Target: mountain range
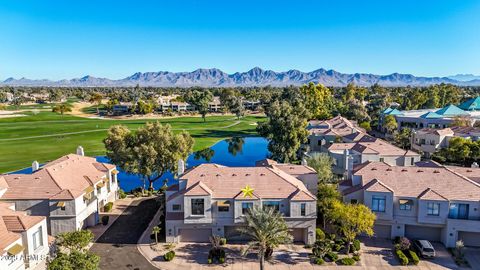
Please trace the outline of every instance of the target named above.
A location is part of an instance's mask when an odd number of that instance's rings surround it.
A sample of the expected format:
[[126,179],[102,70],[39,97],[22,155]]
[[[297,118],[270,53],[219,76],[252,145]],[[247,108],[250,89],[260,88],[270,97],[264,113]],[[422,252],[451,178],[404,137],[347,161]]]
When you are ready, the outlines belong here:
[[190,87],[194,86],[213,87],[231,87],[236,86],[240,87],[261,86],[275,86],[302,85],[310,82],[319,83],[329,86],[344,86],[351,83],[361,86],[369,86],[376,84],[389,87],[396,86],[426,86],[434,84],[446,83],[465,86],[480,86],[480,77],[472,75],[458,75],[447,77],[419,77],[409,74],[394,73],[387,75],[380,75],[361,73],[350,74],[342,73],[332,70],[320,69],[309,72],[302,72],[298,70],[291,70],[284,72],[277,72],[256,67],[246,72],[239,72],[228,74],[216,68],[208,69],[200,69],[190,72],[170,72],[166,71],[137,73],[122,79],[115,80],[90,76],[78,78],[55,81],[43,79],[38,80],[23,78],[19,79],[9,78],[0,83],[0,85],[19,86],[61,86],[65,87],[72,86],[78,87],[123,86],[136,86],[134,85],[161,87]]

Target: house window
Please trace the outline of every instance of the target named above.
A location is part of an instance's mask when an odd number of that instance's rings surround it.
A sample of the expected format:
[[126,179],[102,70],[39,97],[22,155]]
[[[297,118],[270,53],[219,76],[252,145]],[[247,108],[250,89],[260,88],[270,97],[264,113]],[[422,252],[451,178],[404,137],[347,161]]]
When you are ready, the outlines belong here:
[[265,209],[269,208],[273,208],[274,210],[279,211],[280,209],[280,202],[278,201],[266,201],[264,202],[263,203],[263,208]]
[[254,208],[253,207],[253,202],[242,202],[242,215],[245,215],[249,210],[250,209]]
[[41,247],[43,246],[43,235],[42,226],[40,226],[37,231],[36,231],[32,234],[33,242],[33,249],[36,250]]
[[181,209],[181,205],[179,204],[173,204],[172,206],[172,210],[175,211],[180,211]]
[[300,216],[306,216],[306,203],[301,203],[300,206]]
[[219,201],[218,203],[217,201],[218,212],[229,212],[230,205],[230,201]]
[[413,166],[414,164],[414,158],[411,158],[411,164],[409,165]]
[[427,215],[434,216],[439,216],[440,204],[438,203],[427,203]]
[[192,215],[204,215],[204,199],[192,199],[191,202],[192,211]]
[[413,202],[412,200],[404,199],[400,199],[399,202],[399,206],[400,210],[410,211],[412,208]]
[[358,202],[358,200],[356,199],[351,199],[350,203],[353,204],[357,204]]
[[453,204],[450,204],[449,214],[449,218],[454,219],[468,219],[469,211],[469,204],[455,203],[451,203]]
[[374,195],[372,198],[372,211],[377,212],[385,212],[385,208],[386,200],[385,196],[380,196]]
[[379,160],[380,162],[384,162],[384,158],[380,158]]

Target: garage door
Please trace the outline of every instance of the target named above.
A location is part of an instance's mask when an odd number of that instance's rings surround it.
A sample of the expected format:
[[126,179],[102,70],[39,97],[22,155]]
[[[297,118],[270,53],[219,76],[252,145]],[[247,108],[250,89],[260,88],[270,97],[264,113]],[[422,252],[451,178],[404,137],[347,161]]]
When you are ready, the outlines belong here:
[[211,235],[212,230],[210,229],[179,229],[180,242],[210,242],[209,238]]
[[305,229],[303,228],[295,228],[291,230],[291,233],[293,237],[293,241],[296,242],[304,242],[304,235]]
[[476,247],[480,247],[480,233],[469,232],[465,232],[459,231],[458,234],[458,239],[463,241],[465,246]]
[[441,241],[441,228],[438,228],[421,226],[405,225],[405,236],[408,238],[413,239],[417,239],[433,241]]
[[249,241],[250,237],[238,231],[238,228],[239,230],[240,226],[225,226],[224,230],[225,236],[225,237],[228,241],[229,242],[245,242]]
[[389,225],[374,225],[374,236],[378,238],[385,238],[390,239],[391,237],[391,226]]

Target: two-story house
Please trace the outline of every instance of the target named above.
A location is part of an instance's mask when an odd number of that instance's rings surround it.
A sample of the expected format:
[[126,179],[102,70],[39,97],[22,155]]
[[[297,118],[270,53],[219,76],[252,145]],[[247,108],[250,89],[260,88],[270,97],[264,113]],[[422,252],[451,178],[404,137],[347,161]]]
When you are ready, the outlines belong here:
[[423,152],[424,156],[429,157],[438,150],[449,147],[449,142],[452,138],[459,137],[467,139],[474,141],[480,140],[480,128],[472,127],[450,127],[442,129],[436,129],[426,128],[413,131],[411,137],[411,148],[415,150]]
[[442,242],[448,247],[454,247],[457,240],[462,239],[466,246],[480,246],[480,185],[467,176],[461,174],[462,171],[436,165],[432,167],[404,167],[392,166],[382,162],[368,162],[357,166],[354,170],[351,181],[344,181],[340,186],[344,201],[348,203],[362,203],[369,207],[377,216],[374,230],[377,237],[392,238],[399,236],[405,236],[412,239],[423,239]]
[[73,231],[96,225],[99,221],[99,213],[106,203],[115,201],[118,197],[118,190],[117,171],[114,165],[99,162],[94,158],[84,156],[83,148],[79,147],[76,154],[70,154],[48,163],[40,167],[37,161],[32,163],[32,174],[12,174],[0,175],[0,196],[0,200],[13,203],[17,210],[24,211],[33,216],[47,216],[48,233],[54,236],[62,232]]
[[0,261],[0,269],[5,270],[10,270],[39,269],[46,268],[46,262],[50,249],[48,241],[47,227],[46,218],[41,216],[30,216],[23,212],[14,210],[14,206],[6,203],[0,203],[0,255],[2,259]]
[[342,174],[346,175],[349,169],[354,166],[370,161],[377,161],[384,162],[391,165],[402,166],[414,166],[416,162],[421,161],[421,155],[413,151],[402,149],[383,140],[366,135],[356,142],[346,143],[332,143],[328,149],[328,154],[333,158],[334,162],[333,171],[337,174]]
[[295,241],[311,244],[315,242],[316,210],[316,197],[306,187],[302,181],[287,173],[275,167],[270,166],[248,167],[227,167],[215,164],[202,164],[179,176],[179,183],[169,188],[166,193],[166,242],[208,242],[211,235],[218,235],[226,238],[230,241],[242,241],[249,240],[238,232],[238,228],[245,225],[243,217],[248,210],[254,207],[273,207],[283,215],[291,231]]

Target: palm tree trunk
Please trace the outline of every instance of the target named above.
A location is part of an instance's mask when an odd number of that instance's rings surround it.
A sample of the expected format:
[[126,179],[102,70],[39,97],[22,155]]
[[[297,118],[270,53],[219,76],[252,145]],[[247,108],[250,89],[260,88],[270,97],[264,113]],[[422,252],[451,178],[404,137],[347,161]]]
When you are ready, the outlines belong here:
[[260,257],[260,270],[264,270],[264,266],[265,260],[263,253]]

